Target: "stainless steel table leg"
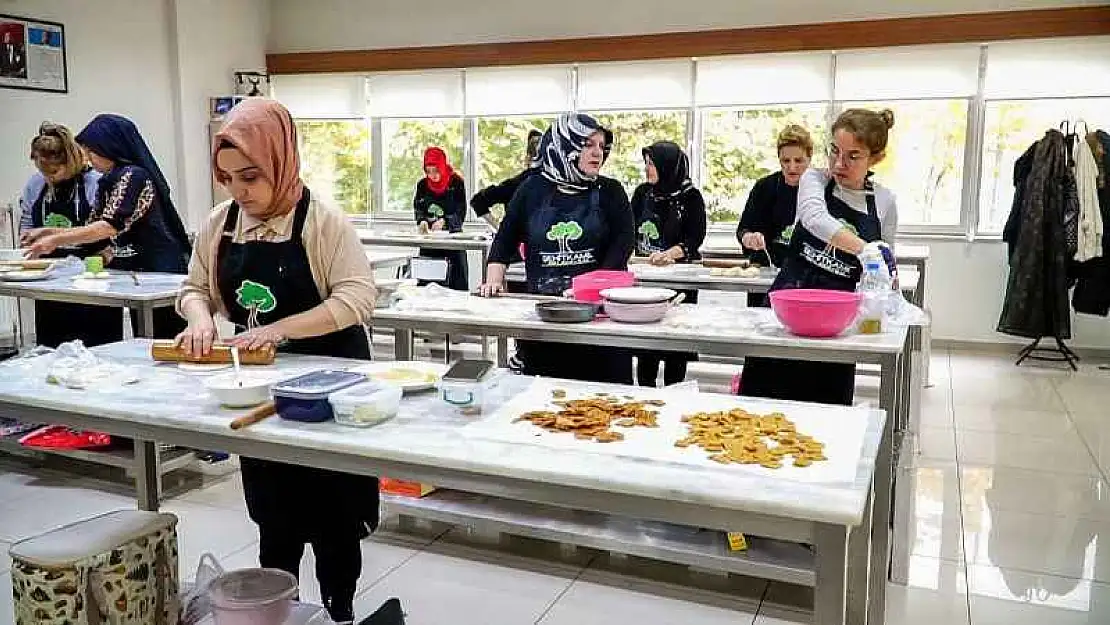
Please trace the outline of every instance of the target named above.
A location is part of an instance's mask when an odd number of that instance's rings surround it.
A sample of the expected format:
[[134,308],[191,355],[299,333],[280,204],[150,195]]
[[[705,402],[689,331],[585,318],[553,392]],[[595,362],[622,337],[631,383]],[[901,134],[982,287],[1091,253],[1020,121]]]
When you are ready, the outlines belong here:
[[881,363],[880,382],[880,407],[887,413],[876,461],[874,483],[874,500],[872,512],[871,556],[868,611],[870,623],[882,623],[885,615],[885,596],[890,548],[892,510],[893,462],[893,434],[898,414],[898,355],[894,354],[885,357]]
[[853,527],[849,533],[847,604],[847,625],[866,625],[867,621],[869,592],[871,548],[872,512],[874,496],[872,491],[865,504],[863,518],[860,525]]
[[136,489],[139,510],[154,511],[159,510],[160,494],[159,489],[160,475],[157,449],[155,442],[134,439],[134,466]]
[[138,324],[141,338],[155,338],[154,319],[154,308],[142,304],[138,309],[133,309],[133,312],[137,313],[139,317],[139,322]]
[[498,367],[505,368],[508,366],[508,357],[509,359],[508,350],[508,338],[504,336],[498,336],[496,339],[497,359]]
[[414,334],[411,330],[401,329],[397,328],[394,332],[394,342],[395,360],[402,361],[413,360],[414,343]]
[[814,598],[814,616],[813,621],[815,625],[844,625],[847,601],[848,529],[843,526],[817,524],[815,532],[816,564]]

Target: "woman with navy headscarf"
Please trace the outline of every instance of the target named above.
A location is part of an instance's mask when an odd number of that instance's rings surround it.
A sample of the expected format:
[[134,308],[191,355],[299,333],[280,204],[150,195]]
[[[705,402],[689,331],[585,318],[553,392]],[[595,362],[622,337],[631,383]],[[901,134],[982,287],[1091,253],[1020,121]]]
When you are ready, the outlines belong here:
[[[541,175],[532,176],[521,185],[508,205],[505,216],[491,247],[486,282],[482,287],[482,295],[495,296],[505,292],[505,271],[521,244],[526,246],[525,262],[528,293],[558,296],[570,287],[574,276],[600,269],[624,270],[634,249],[634,221],[627,194],[619,181],[598,175],[612,147],[613,135],[593,118],[582,114],[564,114],[545,132],[540,144]],[[627,384],[632,382],[631,354],[624,350],[586,345],[569,345],[520,340],[517,351],[525,374]]]
[[[103,175],[98,182],[96,208],[83,225],[71,228],[41,228],[26,232],[23,238],[32,256],[48,255],[60,247],[83,245],[99,246],[107,268],[122,271],[186,273],[191,250],[188,235],[171,199],[169,186],[141,134],[131,121],[118,115],[102,114],[95,117],[76,137],[77,143],[83,147],[93,168]],[[155,316],[155,333],[158,338],[172,338],[185,326],[171,308],[158,310]]]

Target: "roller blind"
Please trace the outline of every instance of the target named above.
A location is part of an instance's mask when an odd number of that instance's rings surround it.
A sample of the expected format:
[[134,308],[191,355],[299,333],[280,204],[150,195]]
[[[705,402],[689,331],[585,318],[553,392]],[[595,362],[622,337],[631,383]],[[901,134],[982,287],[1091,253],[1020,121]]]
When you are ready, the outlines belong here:
[[830,86],[831,53],[800,53],[796,54],[774,54],[711,58],[697,61],[696,103],[701,106],[759,105],[826,101],[831,99]]
[[1070,38],[1037,41],[1003,42],[988,45],[985,96],[990,99],[1037,98],[1095,96],[1110,96],[1110,37]]
[[309,119],[336,119],[363,118],[366,113],[366,82],[364,76],[345,74],[309,74],[305,75],[276,75],[272,77],[273,96],[287,107],[294,118]]
[[368,80],[368,96],[371,115],[377,117],[446,117],[463,115],[462,71],[457,70],[426,72],[402,72],[371,75]]
[[466,114],[478,116],[553,113],[568,111],[573,107],[572,90],[572,68],[568,66],[537,66],[533,67],[490,68],[467,70],[465,74],[466,102]]
[[961,45],[957,46],[922,46],[839,52],[836,57],[835,98],[841,101],[885,100],[911,98],[960,98],[974,96],[978,87],[979,45]]
[[683,107],[691,105],[692,88],[691,61],[664,61],[658,62],[612,63],[585,64],[578,67],[578,97],[577,106],[579,110],[605,110]]

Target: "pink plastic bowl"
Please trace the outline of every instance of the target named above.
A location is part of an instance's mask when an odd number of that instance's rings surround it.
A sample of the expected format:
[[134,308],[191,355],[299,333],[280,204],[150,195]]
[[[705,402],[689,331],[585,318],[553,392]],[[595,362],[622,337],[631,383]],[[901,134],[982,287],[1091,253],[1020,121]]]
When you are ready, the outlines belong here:
[[627,271],[597,270],[574,277],[572,281],[572,290],[574,299],[580,302],[593,303],[601,303],[602,299],[600,291],[611,288],[622,288],[634,286],[636,281],[635,274]]
[[795,289],[770,292],[771,307],[779,320],[791,334],[805,337],[822,338],[837,336],[847,328],[856,319],[862,296],[856,292],[815,289]]

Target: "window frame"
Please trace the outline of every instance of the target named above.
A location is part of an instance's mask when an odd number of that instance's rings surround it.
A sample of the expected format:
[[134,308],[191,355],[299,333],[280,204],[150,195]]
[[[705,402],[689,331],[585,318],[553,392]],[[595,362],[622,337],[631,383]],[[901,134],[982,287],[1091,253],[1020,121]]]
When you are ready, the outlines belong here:
[[[977,88],[971,96],[933,96],[875,99],[870,102],[902,102],[952,100],[964,100],[968,104],[960,193],[959,224],[899,224],[899,235],[912,238],[962,238],[969,242],[977,239],[992,240],[1001,239],[1001,231],[980,227],[982,204],[985,138],[988,105],[995,102],[1101,99],[1105,95],[1070,95],[1066,97],[1021,97],[987,98],[986,93],[987,72],[991,43],[980,43],[978,47]],[[470,198],[480,189],[475,187],[479,166],[478,123],[484,117],[524,117],[557,115],[559,112],[541,111],[500,115],[466,115],[465,68],[458,68],[463,108],[462,114],[451,116],[430,116],[372,117],[368,99],[362,119],[370,131],[370,175],[368,179],[370,203],[364,217],[351,216],[356,223],[381,219],[389,221],[408,218],[406,212],[388,209],[383,122],[390,120],[457,119],[462,123],[463,161],[458,167],[467,179]],[[829,54],[829,99],[809,102],[748,103],[697,105],[698,69],[700,60],[696,58],[673,59],[688,63],[690,68],[690,101],[684,106],[648,106],[632,109],[625,107],[590,107],[590,112],[607,114],[664,112],[669,113],[685,112],[685,144],[692,166],[691,176],[700,187],[705,183],[706,166],[704,150],[706,143],[704,115],[719,110],[824,106],[826,111],[826,127],[830,127],[847,100],[839,98],[836,92],[838,54],[848,54],[832,50],[820,52]],[[571,112],[584,112],[579,103],[579,64],[567,64],[570,80]],[[354,121],[359,117],[323,118],[295,118],[295,121]],[[716,233],[730,232],[735,224],[709,224],[709,231]],[[1105,36],[1065,38],[1069,40],[1106,39]],[[853,103],[867,105],[868,101],[852,99]],[[468,221],[475,222],[477,217],[468,214]]]

